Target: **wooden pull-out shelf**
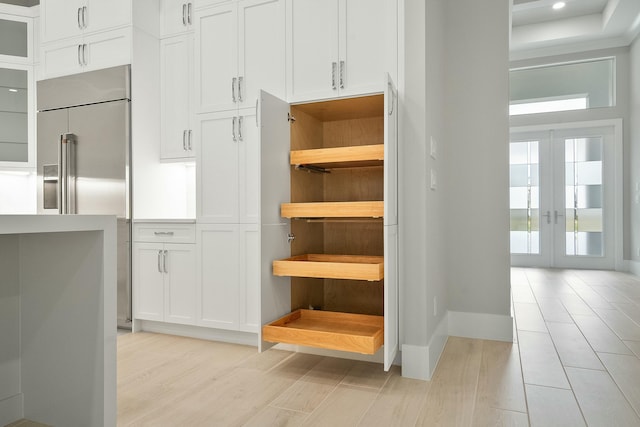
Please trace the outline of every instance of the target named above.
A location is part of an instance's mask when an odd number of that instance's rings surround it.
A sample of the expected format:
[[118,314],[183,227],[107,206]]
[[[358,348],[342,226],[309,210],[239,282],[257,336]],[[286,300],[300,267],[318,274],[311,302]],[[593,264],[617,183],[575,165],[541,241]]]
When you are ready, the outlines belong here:
[[293,312],[263,327],[262,338],[266,341],[278,343],[284,343],[301,345],[327,349],[355,352],[366,354],[373,354],[382,346],[384,339],[384,316],[378,316],[302,309]]
[[307,277],[314,278],[344,279],[355,280],[380,281],[384,278],[384,257],[378,256],[340,255],[318,254],[306,254],[291,257],[286,259],[273,261],[273,274],[277,276]]
[[301,203],[281,203],[281,216],[287,218],[370,218],[368,217],[381,218],[384,214],[384,201],[360,201],[358,202],[323,202]]
[[375,145],[370,145],[315,149],[290,151],[290,165],[310,165],[325,169],[376,166],[382,166],[384,158],[384,144],[379,144]]

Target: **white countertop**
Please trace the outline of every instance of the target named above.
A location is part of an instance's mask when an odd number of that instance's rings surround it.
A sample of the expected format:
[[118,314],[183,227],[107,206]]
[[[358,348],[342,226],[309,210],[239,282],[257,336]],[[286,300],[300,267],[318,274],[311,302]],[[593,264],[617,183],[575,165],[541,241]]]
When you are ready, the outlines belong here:
[[92,231],[109,231],[115,234],[116,226],[116,217],[107,215],[0,215],[0,234],[15,234],[32,233],[55,232]]
[[195,224],[197,219],[193,218],[189,219],[190,218],[174,218],[172,219],[134,219],[132,223],[157,223],[178,224],[182,223],[187,224]]

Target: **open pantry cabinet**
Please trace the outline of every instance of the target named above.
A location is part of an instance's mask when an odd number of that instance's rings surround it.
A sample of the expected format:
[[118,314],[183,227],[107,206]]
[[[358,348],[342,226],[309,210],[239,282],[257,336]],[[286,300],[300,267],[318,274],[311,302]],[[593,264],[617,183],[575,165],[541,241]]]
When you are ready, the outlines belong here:
[[263,92],[261,96],[260,120],[261,142],[261,313],[262,326],[260,339],[261,351],[277,343],[283,343],[373,355],[383,350],[385,371],[389,369],[398,351],[397,144],[397,94],[388,75],[384,92],[372,95],[293,105],[289,105]]

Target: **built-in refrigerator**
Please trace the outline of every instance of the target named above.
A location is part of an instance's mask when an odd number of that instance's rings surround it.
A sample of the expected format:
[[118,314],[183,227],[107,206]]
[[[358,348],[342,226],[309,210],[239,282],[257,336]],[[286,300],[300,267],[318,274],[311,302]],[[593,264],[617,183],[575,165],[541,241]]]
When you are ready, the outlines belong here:
[[38,195],[37,207],[39,214],[90,214],[113,215],[117,216],[118,266],[118,295],[117,308],[118,327],[131,328],[131,215],[132,209],[130,127],[131,107],[129,66],[121,66],[97,71],[39,81],[37,85],[37,153]]

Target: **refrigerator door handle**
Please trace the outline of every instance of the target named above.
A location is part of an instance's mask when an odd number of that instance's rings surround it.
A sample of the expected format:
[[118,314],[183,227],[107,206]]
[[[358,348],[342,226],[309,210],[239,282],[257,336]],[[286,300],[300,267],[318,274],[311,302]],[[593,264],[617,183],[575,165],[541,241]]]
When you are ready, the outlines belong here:
[[60,139],[58,158],[59,165],[58,170],[58,182],[59,186],[58,195],[58,209],[60,214],[76,214],[76,200],[75,187],[76,181],[75,177],[76,171],[75,165],[76,163],[75,154],[76,136],[73,134],[61,134]]

